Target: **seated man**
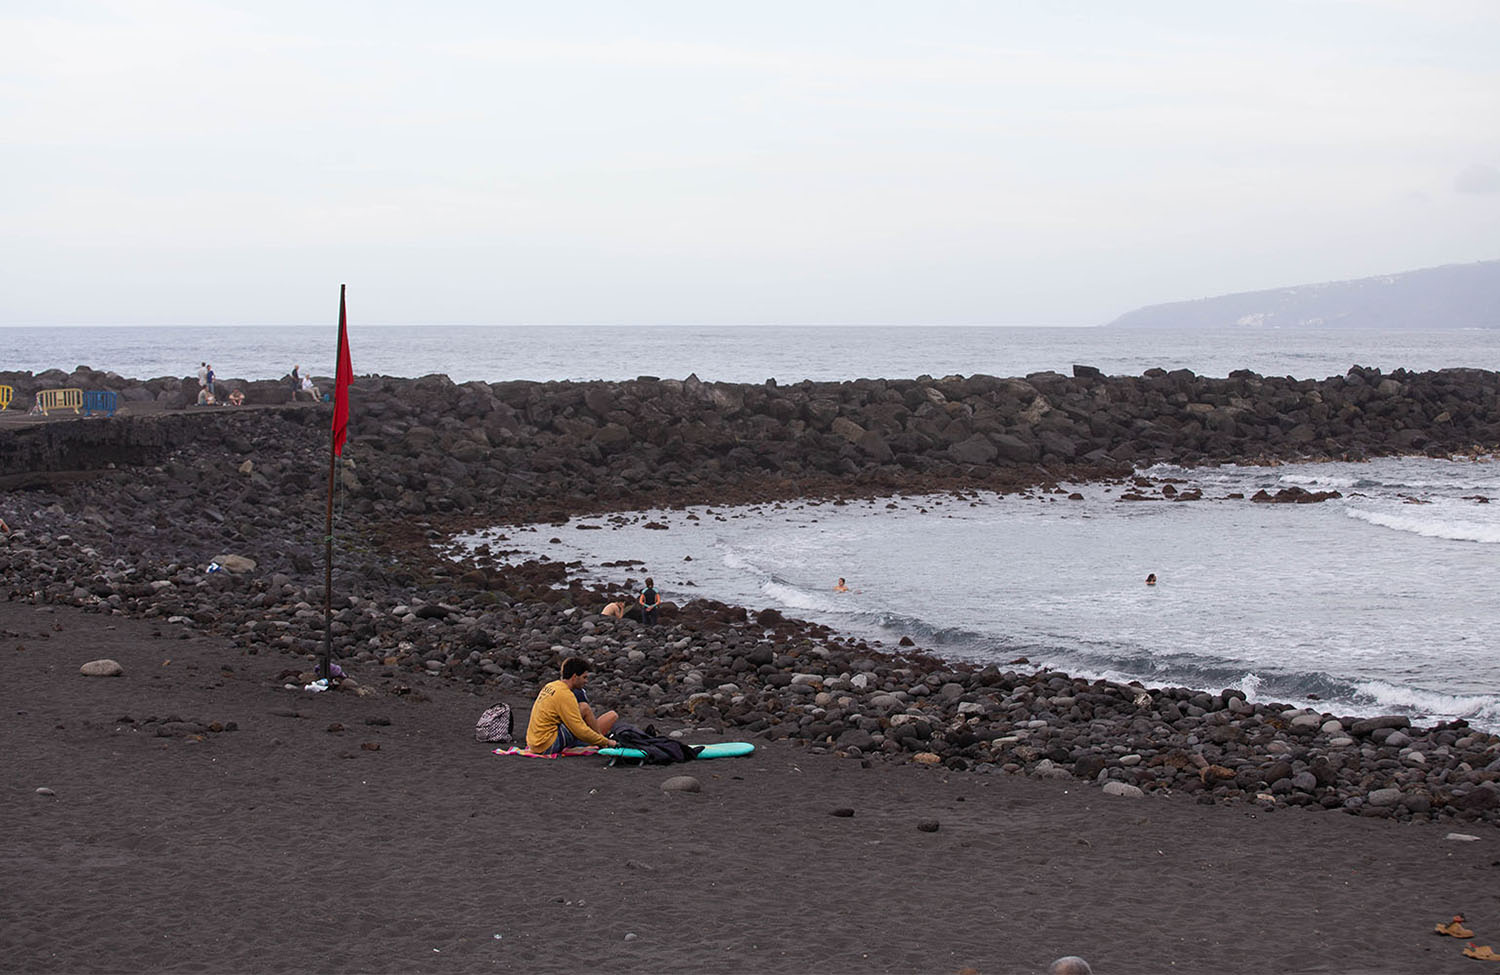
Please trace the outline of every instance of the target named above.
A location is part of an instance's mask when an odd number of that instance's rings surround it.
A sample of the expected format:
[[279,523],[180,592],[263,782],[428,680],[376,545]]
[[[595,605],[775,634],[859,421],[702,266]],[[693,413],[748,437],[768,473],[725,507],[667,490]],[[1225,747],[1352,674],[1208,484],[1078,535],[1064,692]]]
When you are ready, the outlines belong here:
[[232,405],[237,407],[242,405],[244,401],[244,394],[240,389],[236,388],[231,391],[228,397],[228,402]]
[[541,689],[533,706],[528,724],[526,741],[528,750],[538,754],[558,754],[567,748],[582,745],[612,747],[616,743],[607,736],[618,719],[617,712],[610,711],[596,718],[583,690],[591,664],[582,658],[570,657],[562,661],[561,679],[550,682]]
[[216,400],[214,395],[209,387],[205,386],[200,388],[196,404],[202,406],[207,405],[216,405]]

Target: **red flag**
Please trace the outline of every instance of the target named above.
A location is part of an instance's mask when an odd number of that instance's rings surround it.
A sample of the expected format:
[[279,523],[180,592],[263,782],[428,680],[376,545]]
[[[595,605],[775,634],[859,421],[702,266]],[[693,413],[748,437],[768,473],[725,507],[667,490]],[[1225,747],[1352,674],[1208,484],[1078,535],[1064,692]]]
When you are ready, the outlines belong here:
[[348,345],[344,286],[341,285],[337,363],[335,381],[334,408],[332,424],[333,450],[335,455],[341,455],[346,438],[349,412],[348,391],[352,381],[352,368]]

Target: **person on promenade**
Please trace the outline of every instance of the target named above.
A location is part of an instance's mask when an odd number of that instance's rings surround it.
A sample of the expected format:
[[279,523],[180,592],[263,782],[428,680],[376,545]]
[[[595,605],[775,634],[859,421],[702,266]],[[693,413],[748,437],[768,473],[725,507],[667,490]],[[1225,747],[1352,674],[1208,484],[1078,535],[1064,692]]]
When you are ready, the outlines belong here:
[[309,396],[313,402],[317,402],[321,400],[321,395],[319,389],[313,383],[309,376],[303,376],[301,379],[301,391]]
[[844,578],[840,576],[834,588],[834,591],[840,593],[845,593],[850,591],[847,586]]
[[235,388],[230,393],[228,397],[229,404],[237,407],[243,405],[244,399],[244,394],[239,388]]
[[1048,975],[1092,975],[1092,968],[1086,960],[1078,956],[1065,956],[1052,961],[1047,971]]
[[661,600],[659,593],[654,588],[654,580],[648,576],[645,581],[645,589],[640,593],[638,600],[641,610],[643,623],[652,624],[656,623]]
[[301,386],[300,364],[294,364],[291,374],[290,383],[294,400],[296,397],[296,393],[300,390]]
[[208,375],[209,371],[207,362],[201,362],[197,374],[200,388],[208,386]]
[[216,401],[210,387],[205,385],[200,387],[200,389],[197,400],[197,405],[201,406],[216,405]]
[[584,689],[591,667],[589,661],[575,656],[563,660],[560,671],[561,678],[548,683],[540,691],[533,705],[528,724],[526,740],[528,750],[538,754],[558,754],[567,748],[582,745],[612,747],[616,743],[607,735],[619,718],[615,711],[595,716]]

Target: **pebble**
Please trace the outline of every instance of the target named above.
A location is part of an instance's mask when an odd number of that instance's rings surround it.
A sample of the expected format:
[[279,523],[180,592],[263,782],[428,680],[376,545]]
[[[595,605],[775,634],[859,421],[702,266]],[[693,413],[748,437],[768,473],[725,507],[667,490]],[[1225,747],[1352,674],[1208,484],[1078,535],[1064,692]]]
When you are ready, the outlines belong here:
[[80,674],[93,677],[110,677],[123,675],[124,669],[118,662],[107,658],[87,662],[80,667]]
[[55,796],[55,792],[51,789],[46,787],[40,787],[35,790],[36,795],[47,796]]
[[1144,797],[1144,792],[1136,786],[1115,780],[1111,780],[1103,785],[1102,791],[1105,795],[1136,799]]
[[847,807],[842,807],[831,810],[830,815],[835,817],[846,818],[852,818],[855,814],[854,809]]
[[667,792],[686,792],[697,793],[701,791],[701,782],[693,776],[682,775],[668,778],[662,782],[660,788]]
[[939,821],[934,819],[920,820],[916,827],[919,831],[931,833],[939,831],[940,827]]

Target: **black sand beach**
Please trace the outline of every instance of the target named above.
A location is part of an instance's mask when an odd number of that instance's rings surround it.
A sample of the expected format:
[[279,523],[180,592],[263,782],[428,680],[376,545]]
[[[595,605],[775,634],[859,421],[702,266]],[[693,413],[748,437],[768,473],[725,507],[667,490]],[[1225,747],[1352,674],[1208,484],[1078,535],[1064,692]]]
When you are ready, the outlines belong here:
[[[1433,925],[1462,910],[1480,943],[1500,942],[1500,838],[1491,825],[1407,824],[1285,809],[1110,798],[1090,784],[841,759],[783,742],[759,742],[755,756],[690,766],[607,769],[602,758],[496,758],[471,730],[488,697],[446,680],[413,675],[410,694],[309,693],[280,686],[281,658],[247,658],[216,637],[179,638],[178,627],[58,608],[0,603],[7,753],[4,775],[5,971],[351,972],[538,971],[727,972],[1039,972],[1057,955],[1082,954],[1098,972],[1463,972],[1482,964],[1462,957],[1463,942],[1432,934]],[[80,662],[115,658],[126,670],[115,679],[79,676]],[[699,794],[662,792],[661,782],[681,773],[700,779]]]

